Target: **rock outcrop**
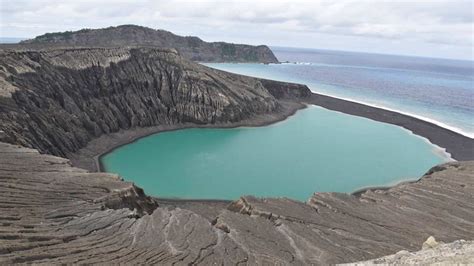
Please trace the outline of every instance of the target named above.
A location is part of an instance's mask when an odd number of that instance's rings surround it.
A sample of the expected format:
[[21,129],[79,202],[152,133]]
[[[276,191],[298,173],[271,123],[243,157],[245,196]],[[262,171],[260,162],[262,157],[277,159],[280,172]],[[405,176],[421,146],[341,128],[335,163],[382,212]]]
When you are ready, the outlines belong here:
[[240,264],[331,264],[367,260],[394,253],[400,250],[417,251],[428,236],[435,235],[438,241],[446,242],[474,238],[474,162],[455,162],[439,166],[426,174],[420,181],[396,186],[386,190],[371,190],[355,195],[336,193],[317,193],[306,203],[283,198],[273,199],[259,199],[246,196],[222,209],[205,210],[201,207],[192,208],[192,202],[185,208],[168,203],[161,206],[132,184],[121,180],[115,175],[103,173],[91,173],[70,166],[66,159],[40,154],[34,150],[0,142],[0,264],[23,263],[68,264],[76,263],[145,264]]
[[183,37],[164,30],[155,30],[150,28],[132,25],[121,25],[123,26],[112,27],[101,29],[87,29],[71,32],[48,33],[30,40],[22,41],[21,44],[46,45],[87,46],[115,47],[132,46],[152,46],[164,48],[174,48],[184,57],[194,61],[217,62],[248,62],[271,63],[278,63],[277,59],[271,50],[265,45],[254,46],[221,42],[206,42],[197,37],[191,36]]
[[[170,125],[186,123],[203,124],[225,124],[251,119],[260,115],[273,114],[285,111],[283,101],[307,97],[311,94],[307,86],[278,82],[271,82],[215,70],[180,57],[175,50],[152,48],[68,48],[64,49],[30,50],[8,50],[0,51],[0,122],[0,130],[4,132],[1,141],[38,149],[40,152],[63,156],[76,152],[92,140],[104,134],[109,134],[124,129],[141,128],[162,125]],[[282,88],[288,88],[284,93],[277,92]]]

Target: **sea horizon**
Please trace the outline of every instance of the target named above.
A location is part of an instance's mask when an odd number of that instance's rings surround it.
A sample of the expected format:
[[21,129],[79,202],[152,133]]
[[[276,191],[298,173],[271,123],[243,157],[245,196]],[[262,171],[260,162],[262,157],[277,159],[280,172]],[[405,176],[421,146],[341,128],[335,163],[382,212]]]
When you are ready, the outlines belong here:
[[[280,49],[292,49],[301,50],[316,51],[337,52],[341,52],[358,54],[375,55],[389,56],[400,57],[417,58],[428,59],[432,59],[447,60],[474,63],[474,55],[469,59],[465,59],[450,57],[425,56],[421,55],[408,54],[394,53],[372,52],[368,52],[352,50],[334,49],[325,48],[311,47],[299,47],[293,46],[271,45],[267,45],[273,52],[273,48]],[[285,62],[280,62],[283,63]]]
[[[202,64],[222,70],[245,75],[307,85],[312,92],[333,97],[399,113],[419,119],[439,126],[470,138],[474,138],[474,124],[469,114],[474,110],[474,105],[460,99],[451,106],[442,102],[443,99],[437,98],[429,99],[429,105],[423,101],[405,104],[408,100],[405,94],[403,98],[398,97],[388,98],[380,92],[374,95],[370,88],[365,90],[351,90],[351,86],[345,85],[351,81],[337,79],[333,82],[322,82],[311,76],[312,69],[336,68],[332,73],[338,72],[342,69],[352,68],[361,73],[368,75],[382,71],[396,74],[401,73],[404,77],[421,79],[419,83],[408,84],[412,87],[423,86],[431,86],[434,94],[435,89],[445,89],[441,86],[437,86],[436,82],[444,82],[455,90],[461,87],[467,98],[474,97],[474,92],[467,83],[466,79],[474,80],[474,68],[470,65],[465,65],[468,61],[445,59],[436,59],[421,57],[422,61],[416,63],[420,66],[404,67],[404,58],[416,58],[404,56],[372,54],[374,57],[373,61],[379,60],[379,57],[389,57],[396,62],[388,62],[392,65],[382,67],[369,60],[358,65],[354,63],[350,64],[345,63],[322,63],[309,60],[304,61],[283,53],[288,51],[283,46],[282,50],[275,49],[273,50],[279,60],[284,62],[277,64],[227,63],[208,63],[202,62]],[[325,57],[327,50],[290,48],[291,52],[303,52],[320,53]],[[332,53],[335,52],[337,57],[348,54],[364,55],[369,53],[364,53],[340,51],[331,51],[328,58],[322,60],[332,60]],[[400,88],[395,82],[389,81],[395,84],[396,93],[401,94],[411,93],[408,89]],[[279,65],[298,66],[297,70],[288,69],[281,70]],[[422,89],[416,97],[430,97]],[[462,62],[462,66],[448,64],[442,65],[447,62]],[[439,63],[430,69],[431,60],[435,60]],[[421,80],[434,75],[435,79],[426,81]],[[437,106],[438,102],[444,104],[444,109]],[[451,118],[459,119],[456,123]],[[376,85],[369,84],[373,89]],[[456,81],[461,80],[464,84]],[[305,72],[304,76],[299,74]],[[455,72],[460,69],[460,73]],[[375,82],[380,82],[375,78]]]

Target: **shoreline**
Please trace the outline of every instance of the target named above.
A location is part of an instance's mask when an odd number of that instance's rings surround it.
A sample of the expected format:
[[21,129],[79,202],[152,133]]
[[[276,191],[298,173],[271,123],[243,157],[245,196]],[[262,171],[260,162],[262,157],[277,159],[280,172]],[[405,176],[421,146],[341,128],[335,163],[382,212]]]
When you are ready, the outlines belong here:
[[[417,123],[428,125],[433,128],[437,128],[449,132],[451,137],[458,139],[466,138],[468,145],[474,148],[474,140],[459,133],[421,119],[390,110],[372,106],[357,102],[338,98],[318,93],[312,92],[309,101],[303,101],[304,106],[290,106],[296,103],[301,105],[301,103],[293,102],[283,102],[284,109],[278,113],[264,117],[260,116],[252,119],[235,123],[223,124],[200,124],[188,123],[172,125],[164,125],[145,128],[141,128],[122,131],[99,137],[99,139],[106,138],[107,143],[110,138],[114,139],[118,143],[110,143],[107,148],[97,152],[93,157],[95,163],[95,167],[85,167],[82,163],[85,158],[74,158],[74,155],[69,155],[73,165],[95,172],[107,172],[102,162],[101,158],[114,150],[148,136],[164,132],[193,128],[227,128],[250,127],[258,127],[272,125],[285,120],[292,116],[298,111],[307,107],[308,104],[349,115],[353,115],[379,122],[398,126],[417,137],[420,137],[430,144],[436,149],[443,153],[439,156],[447,158],[448,161],[457,160],[474,160],[474,153],[471,158],[463,159],[455,158],[448,148],[440,145],[432,141],[433,137],[430,131],[424,131],[420,133],[415,132],[417,129]],[[412,120],[411,124],[403,125],[397,123],[405,123],[404,119]],[[357,113],[359,107],[366,109],[364,114]],[[387,112],[380,116],[371,112]],[[340,104],[342,102],[352,106],[348,107]],[[386,121],[387,116],[392,116],[390,121]],[[467,142],[463,139],[463,143]],[[113,137],[118,136],[118,139]]]
[[73,166],[85,169],[91,172],[106,172],[101,160],[102,157],[116,149],[145,137],[163,132],[194,128],[226,128],[228,129],[242,127],[258,127],[271,125],[283,121],[292,116],[299,110],[307,108],[307,103],[296,101],[279,101],[283,108],[276,113],[261,115],[235,123],[215,124],[204,124],[186,123],[170,125],[164,125],[124,130],[110,134],[101,136],[89,142],[87,146],[74,153],[70,154],[66,156],[71,162]]
[[[357,103],[366,106],[380,109],[393,112],[411,117],[427,122],[456,133],[474,140],[474,133],[465,132],[463,129],[453,126],[444,123],[435,119],[413,113],[407,112],[400,110],[384,106],[362,101],[335,95],[329,93],[323,92],[318,91],[316,86],[307,85],[310,90],[312,94],[316,94],[342,100],[345,101]],[[279,79],[274,77],[270,78],[263,78],[255,76],[255,78],[270,80],[273,80],[281,82],[289,82],[298,83],[298,81],[288,81],[283,79]],[[198,62],[208,67],[214,68],[205,64],[220,64],[222,63],[210,62]],[[298,62],[280,62],[280,64],[288,64],[292,65],[294,64],[298,64]],[[216,67],[215,69],[239,75],[243,75],[226,70],[222,70]],[[252,64],[254,63],[246,63],[232,62],[231,64]],[[312,63],[299,62],[299,63],[310,64],[314,64]],[[260,63],[255,63],[256,64]]]
[[[399,128],[404,131],[408,134],[415,137],[419,138],[428,144],[433,147],[433,153],[446,160],[446,162],[456,161],[449,152],[446,151],[446,148],[441,147],[434,143],[433,143],[427,138],[423,136],[415,134],[414,132],[406,128],[396,125],[389,123],[381,122],[370,118],[354,115],[352,115],[361,118],[362,118],[377,122],[386,124]],[[330,111],[352,116],[351,114],[329,109],[318,105],[313,104],[309,104],[309,105],[317,108],[321,108]]]
[[311,96],[305,103],[311,104],[325,108],[329,110],[341,112],[345,114],[367,118],[372,120],[401,127],[411,132],[415,135],[426,139],[433,145],[445,150],[445,153],[450,154],[452,159],[461,161],[474,160],[474,140],[459,133],[424,120],[401,113],[356,102],[312,92]]
[[[424,139],[436,148],[443,150],[446,155],[455,160],[474,160],[474,140],[458,133],[429,122],[397,112],[362,104],[312,92],[310,97],[302,101],[287,101],[281,102],[283,108],[277,113],[256,117],[235,123],[223,124],[199,124],[187,123],[172,125],[165,125],[121,131],[94,139],[84,148],[75,153],[68,156],[74,166],[86,169],[92,172],[107,172],[101,160],[102,157],[116,149],[145,137],[162,132],[193,128],[221,128],[256,127],[271,125],[285,120],[293,115],[298,111],[312,105],[334,111],[365,118],[380,122],[398,126],[416,136]],[[182,206],[194,203],[200,204],[205,203],[222,203],[228,201],[220,199],[186,199],[153,197],[166,205]],[[365,191],[377,189],[385,190],[395,186],[400,183],[410,183],[419,181],[419,179],[409,181],[401,181],[394,185],[367,187],[358,189],[349,194],[357,196]]]
[[330,110],[335,111],[401,127],[416,136],[422,138],[441,151],[450,159],[455,160],[474,160],[474,140],[461,134],[427,121],[401,113],[352,101],[312,92],[310,97],[300,102],[296,101],[287,101],[281,102],[283,108],[277,113],[259,116],[235,123],[217,124],[201,124],[187,123],[171,125],[163,125],[144,128],[131,129],[102,136],[91,141],[88,145],[77,152],[67,156],[71,161],[74,166],[81,167],[93,172],[105,172],[105,169],[101,161],[101,157],[120,147],[131,143],[145,137],[162,132],[192,128],[233,128],[249,126],[254,127],[266,126],[280,122],[295,114],[299,110],[305,108],[309,105],[313,105]]
[[311,90],[311,93],[314,94],[325,96],[359,104],[370,107],[384,110],[407,116],[430,123],[442,128],[453,132],[463,136],[474,140],[474,134],[466,132],[461,129],[457,127],[451,126],[435,119],[416,114],[415,113],[405,112],[401,110],[395,109],[388,107],[361,101],[343,97],[333,95],[322,92],[315,91]]

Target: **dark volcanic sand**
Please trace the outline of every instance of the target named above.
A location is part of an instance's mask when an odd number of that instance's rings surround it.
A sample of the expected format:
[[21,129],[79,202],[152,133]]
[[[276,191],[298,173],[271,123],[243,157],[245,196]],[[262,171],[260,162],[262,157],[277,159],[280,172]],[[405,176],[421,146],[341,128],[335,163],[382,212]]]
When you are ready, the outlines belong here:
[[423,120],[399,113],[379,108],[369,106],[358,103],[318,94],[313,93],[311,98],[306,102],[332,110],[367,118],[377,121],[396,125],[402,127],[411,131],[415,134],[426,138],[432,143],[446,149],[447,152],[450,153],[452,158],[461,161],[474,160],[474,140],[460,134]]

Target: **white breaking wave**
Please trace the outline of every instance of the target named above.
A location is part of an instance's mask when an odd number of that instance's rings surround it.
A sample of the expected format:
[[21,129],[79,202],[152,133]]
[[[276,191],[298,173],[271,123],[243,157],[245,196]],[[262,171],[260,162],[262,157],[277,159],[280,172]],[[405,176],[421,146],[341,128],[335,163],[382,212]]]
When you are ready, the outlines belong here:
[[[329,94],[325,92],[321,92],[311,86],[307,84],[311,91],[319,94],[336,98],[347,101],[355,102],[369,106],[386,110],[402,114],[422,120],[439,126],[467,137],[473,139],[474,139],[474,132],[469,132],[462,129],[442,122],[435,119],[413,113],[391,108],[381,105],[349,98],[337,96],[332,94]],[[258,78],[265,78],[272,79],[285,82],[294,82],[304,84],[304,82],[290,81],[272,76],[265,76],[259,77],[258,75],[254,75],[247,73],[239,73],[239,71],[226,70],[225,68],[220,69],[222,70],[240,74],[257,77]],[[305,62],[284,62],[281,64],[302,65],[315,65],[315,63]],[[218,69],[220,67],[214,67]]]
[[292,62],[286,61],[288,62],[283,62],[280,64],[291,65],[315,65],[314,63],[308,62]]

